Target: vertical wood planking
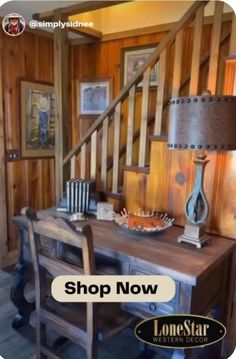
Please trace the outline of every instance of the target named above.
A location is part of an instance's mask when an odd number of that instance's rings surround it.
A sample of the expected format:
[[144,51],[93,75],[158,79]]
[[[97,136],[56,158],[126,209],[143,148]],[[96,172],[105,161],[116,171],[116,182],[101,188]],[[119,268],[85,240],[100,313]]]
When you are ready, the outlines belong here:
[[50,198],[48,199],[49,203],[49,206],[55,206],[55,194],[54,196],[55,188],[55,159],[53,158],[49,160],[49,169],[50,177],[49,182],[50,194]]
[[97,178],[96,177],[96,173],[97,155],[97,129],[96,132],[95,130],[91,136],[91,152],[90,169],[90,177],[93,179]]
[[[69,99],[69,80],[68,71],[69,67],[68,60],[69,56],[68,33],[65,29],[56,28],[54,31],[54,82],[55,98],[56,116],[55,141],[55,155],[56,163],[55,161],[56,184],[56,201],[58,205],[63,193],[63,157],[68,151],[68,133],[70,133],[68,126],[68,117],[69,111],[68,107],[70,102]],[[60,10],[55,10],[54,17],[56,21],[63,20]]]
[[5,152],[5,139],[4,118],[4,114],[3,83],[3,65],[2,61],[4,53],[3,52],[3,47],[2,33],[0,36],[0,169],[1,167],[0,174],[0,226],[1,230],[0,243],[0,267],[6,258],[8,253],[7,242],[7,200],[6,179],[6,175]]
[[70,165],[70,178],[72,179],[76,177],[76,157],[75,155],[71,158]]
[[159,62],[159,79],[157,93],[156,112],[155,116],[155,120],[154,135],[161,135],[162,124],[163,110],[164,95],[165,85],[166,64],[166,49],[165,49],[161,52]]
[[[217,90],[217,83],[218,71],[220,48],[220,43],[222,20],[223,9],[224,3],[219,1],[215,1],[215,8],[214,19],[211,34],[211,44],[209,65],[209,69],[207,86],[208,90],[210,90],[212,94],[215,94]],[[215,224],[214,221],[216,217],[216,213],[218,212],[219,200],[222,202],[222,199],[220,199],[219,194],[220,192],[216,189],[220,188],[220,183],[222,183],[223,167],[223,162],[218,160],[219,161],[215,161],[215,165],[212,174],[214,179],[211,184],[211,188],[213,188],[212,194],[210,199],[208,198],[209,203],[214,205],[210,207],[210,211],[208,219],[208,223],[210,223],[210,227],[214,232],[214,228]],[[207,168],[208,174],[209,172],[209,168]],[[213,164],[210,162],[211,166]]]
[[219,56],[220,42],[221,28],[221,24],[223,8],[224,3],[216,0],[215,5],[215,9],[214,20],[212,28],[211,53],[210,51],[210,55],[209,69],[208,80],[208,89],[213,93],[211,94],[215,94],[216,90],[217,81],[218,65]]
[[[53,83],[53,39],[41,35],[29,33],[25,31],[20,38],[15,39],[5,36],[0,40],[4,47],[3,67],[4,71],[3,81],[4,111],[5,151],[9,149],[20,149],[20,133],[21,123],[19,115],[19,78],[27,78],[33,81],[48,82]],[[55,189],[54,176],[54,159],[44,158],[21,159],[17,161],[5,163],[6,169],[3,166],[3,171],[6,171],[7,217],[8,239],[5,245],[9,252],[6,260],[2,265],[6,265],[12,260],[11,253],[17,249],[18,245],[18,233],[11,221],[12,216],[19,214],[22,207],[28,205],[36,209],[42,209],[46,207],[51,207],[55,205],[54,196]],[[20,53],[20,61],[15,60]],[[32,51],[35,55],[33,58]],[[1,166],[0,174],[2,170]]]
[[197,95],[198,93],[198,86],[199,78],[200,64],[201,46],[202,34],[202,30],[204,18],[204,6],[202,6],[197,12],[196,14],[194,28],[193,50],[192,55],[191,72],[189,94],[192,95]]
[[229,55],[235,55],[236,53],[236,15],[233,15],[231,29],[230,44]]
[[229,59],[231,60],[226,60],[225,65],[224,83],[224,87],[223,94],[225,95],[229,95],[236,94],[236,59]]
[[147,131],[148,114],[149,94],[150,73],[150,67],[144,72],[143,83],[142,101],[141,118],[140,136],[139,149],[139,164],[138,162],[139,167],[143,167],[145,166],[146,154]]
[[43,184],[43,160],[41,159],[40,158],[37,162],[37,175],[38,173],[37,180],[37,201],[36,203],[37,209],[43,209],[43,198],[42,194]]
[[80,177],[81,179],[85,179],[86,175],[86,143],[84,143],[81,148],[80,161]]
[[103,190],[106,191],[107,179],[107,165],[108,141],[108,117],[106,117],[103,123],[102,132],[102,149],[101,168],[101,181]]
[[114,120],[114,141],[113,160],[113,168],[112,187],[112,192],[117,194],[118,190],[118,186],[119,166],[119,155],[120,135],[120,131],[121,111],[121,103],[119,102],[116,107],[115,109]]
[[135,86],[133,86],[130,90],[129,92],[128,113],[127,135],[126,155],[126,165],[128,166],[132,165],[133,144],[133,136],[134,126],[135,106]]
[[146,203],[148,209],[154,209],[161,212],[165,212],[167,207],[167,200],[168,194],[167,196],[168,190],[167,181],[168,177],[167,176],[169,168],[169,158],[171,155],[171,151],[167,150],[166,141],[157,140],[159,141],[152,141],[150,161],[151,167],[150,165],[150,170],[149,174],[147,178],[147,184]]
[[183,45],[183,29],[181,29],[176,36],[175,43],[174,63],[173,75],[172,88],[171,97],[174,98],[179,96],[179,91],[181,83],[181,75],[182,65]]

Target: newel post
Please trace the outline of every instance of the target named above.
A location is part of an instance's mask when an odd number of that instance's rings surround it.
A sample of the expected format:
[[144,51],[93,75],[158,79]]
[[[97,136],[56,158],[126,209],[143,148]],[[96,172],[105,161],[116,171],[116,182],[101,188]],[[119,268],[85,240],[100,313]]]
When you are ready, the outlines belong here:
[[[62,29],[58,27],[54,29],[54,87],[55,93],[56,115],[55,142],[55,186],[56,204],[58,204],[63,194],[63,185],[65,178],[65,172],[63,169],[63,159],[69,148],[70,129],[69,110],[70,99],[69,96],[69,53],[68,32],[66,27]],[[55,10],[54,15],[54,21],[67,21],[62,15],[60,10]]]

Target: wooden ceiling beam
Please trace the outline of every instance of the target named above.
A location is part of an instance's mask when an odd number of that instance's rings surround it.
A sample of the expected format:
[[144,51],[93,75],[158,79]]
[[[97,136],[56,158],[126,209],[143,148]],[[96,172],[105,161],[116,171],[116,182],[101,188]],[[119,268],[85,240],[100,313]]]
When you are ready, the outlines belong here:
[[72,28],[68,28],[68,31],[75,33],[79,35],[83,35],[86,36],[87,39],[98,40],[102,39],[103,33],[90,27],[70,27]]
[[[128,0],[118,1],[114,0],[100,1],[91,1],[86,0],[88,1],[81,1],[73,5],[59,9],[64,18],[74,15],[96,10],[103,8],[120,4],[132,1],[133,0]],[[33,19],[40,21],[51,21],[54,17],[54,12],[56,10],[45,12],[33,14]]]

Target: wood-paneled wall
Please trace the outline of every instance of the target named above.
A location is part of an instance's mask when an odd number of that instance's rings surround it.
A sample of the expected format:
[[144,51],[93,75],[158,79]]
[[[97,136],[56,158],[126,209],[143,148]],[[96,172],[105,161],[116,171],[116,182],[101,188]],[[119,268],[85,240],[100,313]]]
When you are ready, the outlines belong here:
[[[20,149],[20,117],[19,78],[26,78],[30,80],[53,82],[53,43],[52,39],[27,32],[16,38],[11,38],[1,32],[0,37],[4,55],[2,59],[3,77],[3,114],[5,134],[5,149]],[[167,32],[160,33],[145,35],[90,44],[70,47],[71,90],[72,120],[71,146],[77,142],[80,136],[80,126],[77,114],[77,80],[87,77],[96,77],[113,76],[113,97],[119,93],[121,86],[121,49],[127,47],[159,43]],[[36,209],[49,207],[55,203],[54,194],[54,159],[24,159],[14,162],[7,162],[6,167],[7,198],[8,236],[8,250],[13,252],[17,247],[17,236],[11,222],[11,217],[19,212],[23,206],[28,205]],[[188,58],[191,52],[192,35],[191,29],[185,33],[185,51],[183,60],[182,83],[189,74]],[[168,50],[167,63],[167,83],[165,97],[170,97],[170,86],[172,79],[171,65],[173,60],[173,46]],[[127,119],[127,104],[122,105],[121,145],[125,143]],[[206,53],[211,40],[210,33],[210,25],[205,26],[205,40],[202,45],[202,55]],[[202,66],[199,90],[205,88],[205,74],[207,70],[207,61]],[[136,118],[135,129],[138,129],[140,121],[140,99],[137,93]],[[155,112],[155,90],[150,102],[150,116]],[[136,140],[133,161],[137,161],[138,145]],[[109,140],[108,152],[112,154],[113,142]],[[184,94],[188,85],[188,81],[180,92]],[[113,132],[112,126],[109,127],[109,135]],[[226,22],[223,32],[229,28]],[[98,146],[100,146],[100,136],[98,132]],[[121,164],[124,163],[124,155],[121,160]],[[166,130],[166,123],[164,123],[164,133]],[[98,167],[101,165],[98,160]]]
[[[20,149],[20,95],[19,78],[25,78],[31,80],[44,81],[53,83],[53,43],[51,39],[35,35],[31,33],[27,32],[16,38],[12,38],[0,32],[1,39],[3,50],[4,48],[2,61],[3,75],[3,93],[4,111],[3,115],[5,131],[5,147],[6,151],[12,149]],[[8,251],[12,251],[17,248],[17,236],[14,228],[11,223],[12,216],[19,214],[22,206],[30,206],[37,209],[49,207],[54,204],[54,158],[34,159],[22,159],[18,161],[6,163],[7,201],[8,231]]]
[[[194,174],[193,153],[185,151],[173,151],[167,150],[167,145],[165,141],[153,141],[151,147],[151,162],[149,174],[137,173],[130,171],[125,171],[124,182],[124,194],[126,201],[126,207],[130,212],[135,211],[139,208],[146,210],[154,209],[163,212],[167,212],[175,218],[175,223],[182,226],[187,222],[184,210],[186,200],[191,192],[193,185]],[[236,191],[235,187],[236,175],[236,159],[235,152],[227,153],[209,153],[208,156],[209,163],[207,165],[204,180],[204,188],[209,204],[209,215],[207,223],[207,229],[211,232],[234,239],[236,239]]]

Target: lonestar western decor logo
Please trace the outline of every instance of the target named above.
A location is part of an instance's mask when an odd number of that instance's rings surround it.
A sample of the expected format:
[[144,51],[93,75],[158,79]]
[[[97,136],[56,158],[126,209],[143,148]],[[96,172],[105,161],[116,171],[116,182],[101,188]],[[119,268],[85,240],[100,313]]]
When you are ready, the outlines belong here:
[[166,316],[151,318],[141,322],[136,326],[135,331],[136,336],[141,340],[146,343],[162,347],[171,348],[186,348],[203,347],[214,343],[221,340],[226,334],[226,328],[219,322],[213,319],[201,316],[193,315],[170,315]]

